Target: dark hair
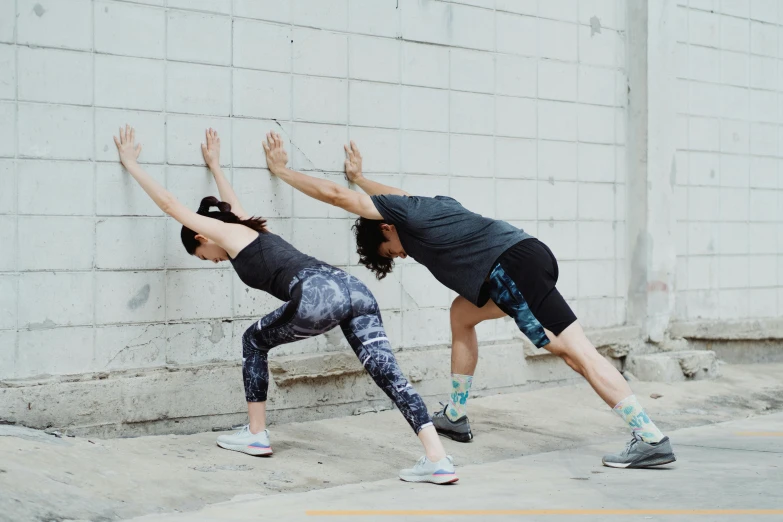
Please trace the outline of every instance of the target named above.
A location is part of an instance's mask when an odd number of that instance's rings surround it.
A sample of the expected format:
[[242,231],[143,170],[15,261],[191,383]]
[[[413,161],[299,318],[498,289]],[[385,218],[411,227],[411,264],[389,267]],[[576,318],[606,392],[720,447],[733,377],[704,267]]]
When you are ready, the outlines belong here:
[[352,227],[355,236],[357,248],[357,252],[360,256],[359,263],[375,273],[377,280],[385,278],[387,274],[391,272],[394,266],[394,260],[383,256],[378,251],[381,244],[386,241],[380,226],[384,222],[361,217],[357,219]]
[[[235,214],[231,210],[231,204],[223,202],[212,196],[203,198],[197,211],[198,214],[212,218],[227,223],[241,224],[262,233],[266,233],[266,220],[254,217],[242,220]],[[186,250],[190,255],[194,255],[196,248],[201,244],[196,238],[197,233],[187,227],[183,226],[181,230],[181,240]],[[211,207],[217,207],[218,211],[211,211]]]

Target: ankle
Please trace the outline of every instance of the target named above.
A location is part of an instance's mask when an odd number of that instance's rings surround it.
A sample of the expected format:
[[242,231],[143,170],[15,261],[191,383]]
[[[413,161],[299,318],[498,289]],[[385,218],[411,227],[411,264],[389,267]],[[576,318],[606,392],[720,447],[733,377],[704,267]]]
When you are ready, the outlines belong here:
[[427,453],[426,456],[428,460],[434,463],[438,462],[446,457],[445,451],[443,452],[431,453]]
[[257,435],[265,431],[265,426],[262,424],[255,425],[251,423],[250,425],[249,423],[249,430],[251,434],[256,435]]

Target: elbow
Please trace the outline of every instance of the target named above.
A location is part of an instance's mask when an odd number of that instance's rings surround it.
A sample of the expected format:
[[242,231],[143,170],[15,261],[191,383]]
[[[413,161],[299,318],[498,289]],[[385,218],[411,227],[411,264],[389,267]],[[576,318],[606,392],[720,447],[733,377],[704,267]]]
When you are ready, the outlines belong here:
[[344,207],[345,202],[346,198],[345,189],[336,184],[331,186],[330,186],[324,191],[323,198],[324,202],[334,206],[340,207]]
[[175,206],[176,201],[174,197],[169,194],[165,194],[167,195],[162,196],[159,202],[159,206],[162,211],[167,215],[171,216]]

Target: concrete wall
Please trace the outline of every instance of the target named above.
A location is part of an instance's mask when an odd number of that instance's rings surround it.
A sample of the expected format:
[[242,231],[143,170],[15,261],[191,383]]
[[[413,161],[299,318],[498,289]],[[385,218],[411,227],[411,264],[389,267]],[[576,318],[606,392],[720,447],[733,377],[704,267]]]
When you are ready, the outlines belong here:
[[783,73],[780,60],[783,56],[783,4],[774,0],[733,1],[712,1],[680,0],[676,19],[677,63],[677,172],[675,189],[677,269],[676,319],[682,321],[778,317],[783,309],[783,176],[780,170],[781,144]]

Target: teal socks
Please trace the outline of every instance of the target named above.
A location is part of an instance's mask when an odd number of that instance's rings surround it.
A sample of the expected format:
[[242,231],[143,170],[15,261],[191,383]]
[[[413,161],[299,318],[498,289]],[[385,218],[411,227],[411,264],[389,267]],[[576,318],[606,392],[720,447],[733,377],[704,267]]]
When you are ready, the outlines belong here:
[[473,376],[469,375],[452,374],[452,390],[450,396],[449,402],[446,408],[446,417],[453,421],[455,421],[461,417],[467,415],[466,403],[468,398]]
[[628,425],[631,429],[633,433],[639,435],[644,442],[651,443],[656,443],[663,439],[664,435],[655,425],[646,413],[638,401],[634,394],[620,401],[613,409]]

